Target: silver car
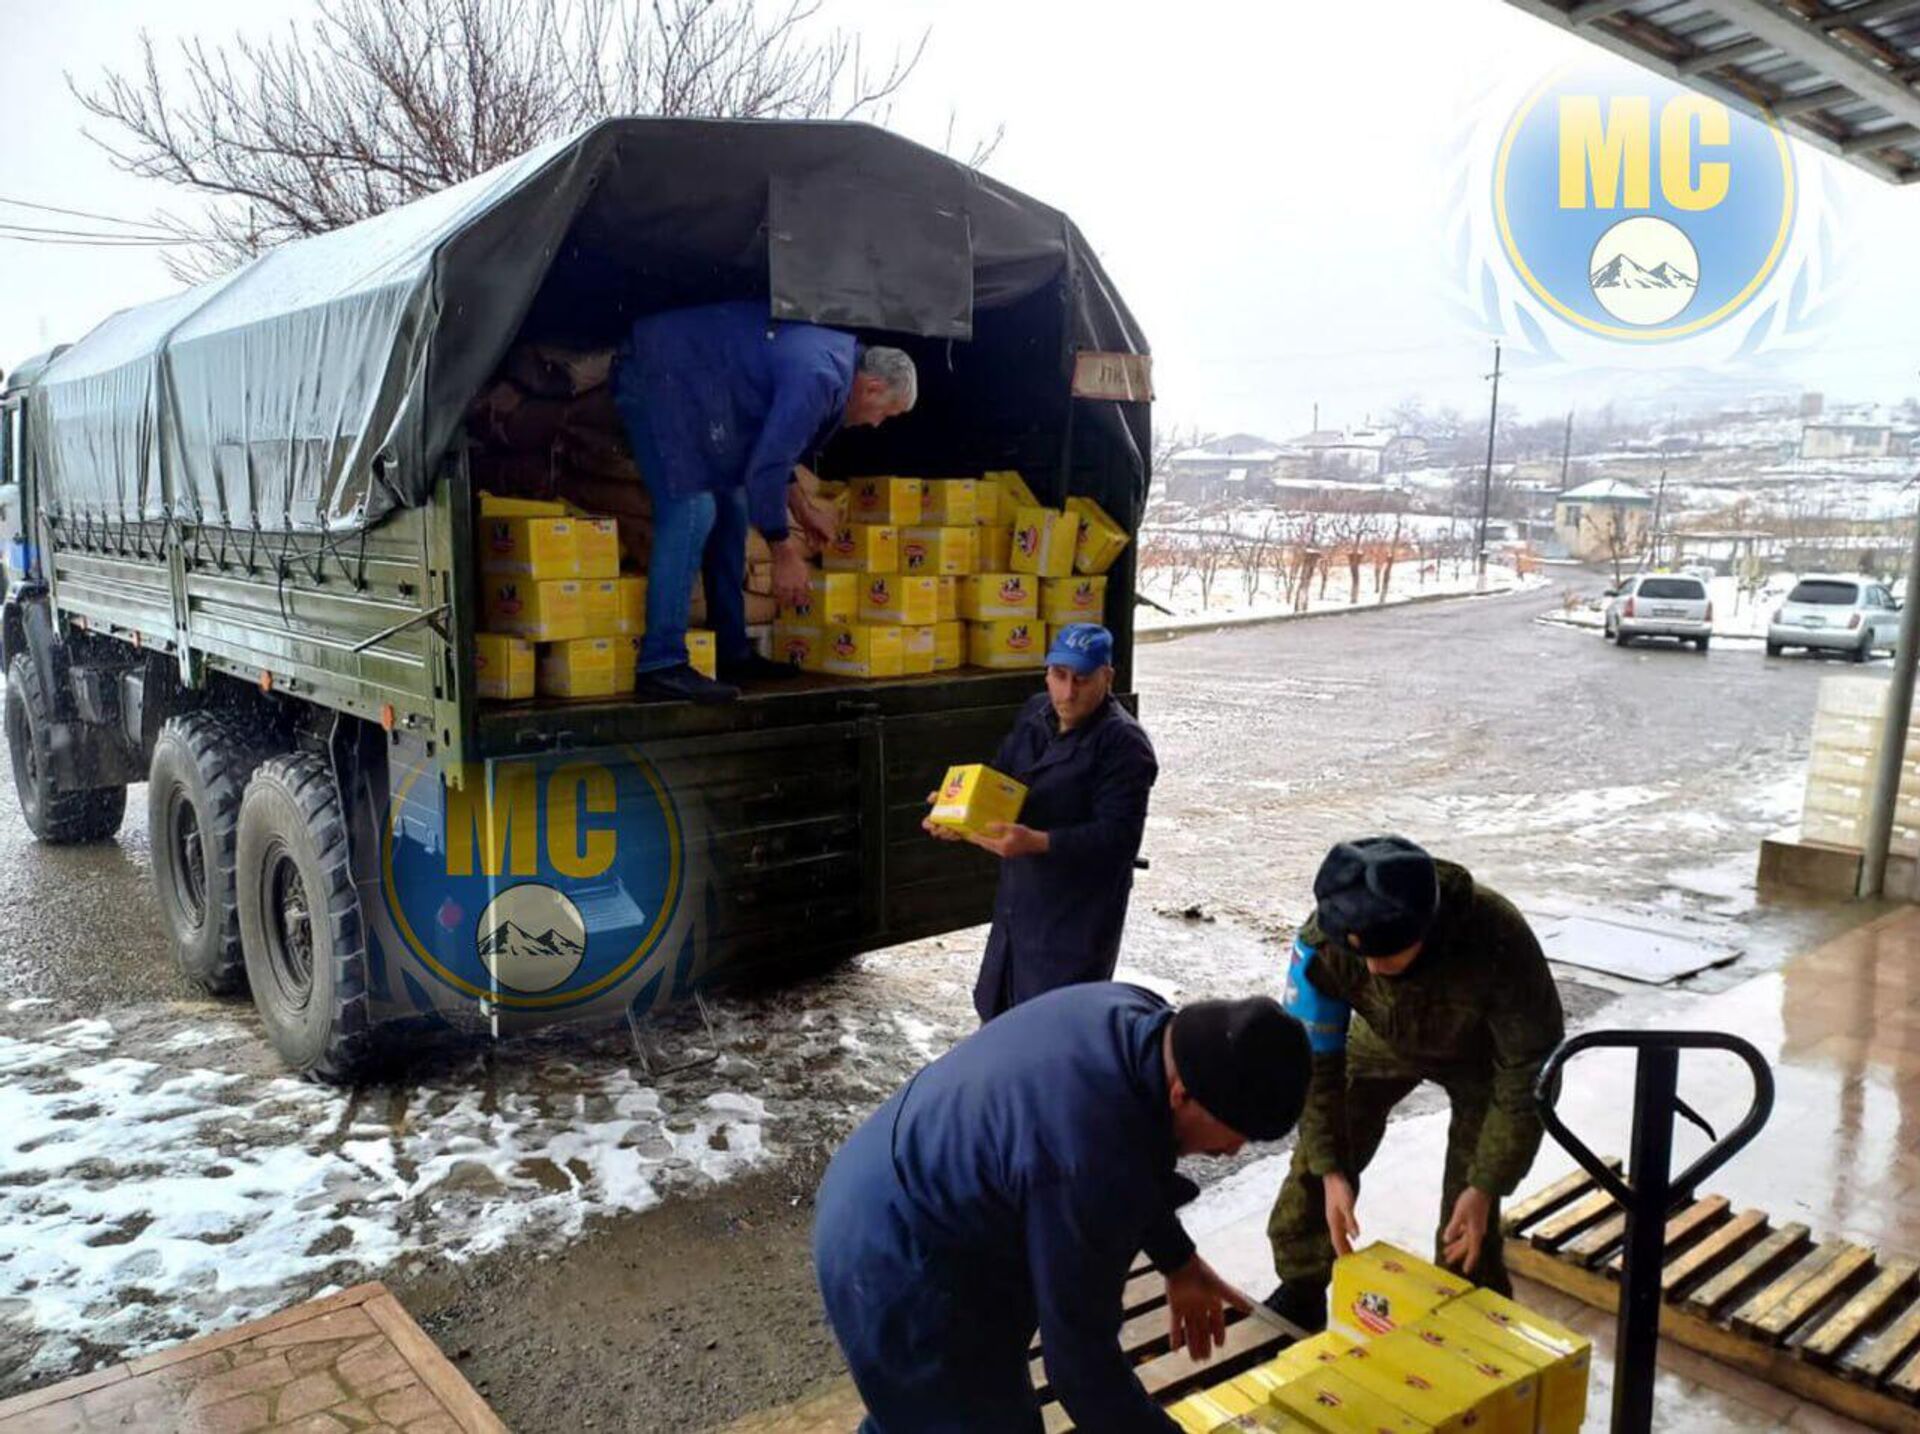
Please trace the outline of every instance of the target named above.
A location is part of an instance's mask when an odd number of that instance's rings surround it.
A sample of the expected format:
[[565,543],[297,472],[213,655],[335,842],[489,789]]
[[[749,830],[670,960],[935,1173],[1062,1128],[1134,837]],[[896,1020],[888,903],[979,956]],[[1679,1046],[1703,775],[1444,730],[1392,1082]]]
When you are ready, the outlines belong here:
[[1605,634],[1623,648],[1638,638],[1657,637],[1673,638],[1696,645],[1703,652],[1708,649],[1712,630],[1712,606],[1706,585],[1699,577],[1661,574],[1636,576],[1627,580],[1612,598],[1604,615]]
[[1848,575],[1811,575],[1800,578],[1769,622],[1766,647],[1768,656],[1779,656],[1787,646],[1844,653],[1857,662],[1865,662],[1876,649],[1891,650],[1896,644],[1901,614],[1888,589],[1874,578]]

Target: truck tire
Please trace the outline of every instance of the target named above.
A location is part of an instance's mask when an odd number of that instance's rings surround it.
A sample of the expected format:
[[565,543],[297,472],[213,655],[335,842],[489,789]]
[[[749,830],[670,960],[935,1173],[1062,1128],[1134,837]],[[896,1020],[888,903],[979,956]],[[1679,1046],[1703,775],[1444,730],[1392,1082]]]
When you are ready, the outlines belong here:
[[258,758],[230,721],[203,711],[169,719],[156,740],[148,782],[149,841],[156,895],[178,969],[190,981],[215,996],[236,993],[246,985],[246,969],[240,936],[234,883],[237,827],[243,792]]
[[27,825],[36,839],[51,844],[77,844],[106,840],[117,834],[125,814],[126,786],[74,791],[61,790],[54,778],[49,749],[49,733],[53,718],[30,652],[17,654],[7,671],[5,722],[16,788]]
[[277,1053],[295,1070],[327,1083],[348,1083],[362,1073],[372,1057],[366,933],[350,868],[347,821],[328,762],[318,755],[296,754],[266,759],[250,779],[239,807],[235,879],[240,934],[251,993]]

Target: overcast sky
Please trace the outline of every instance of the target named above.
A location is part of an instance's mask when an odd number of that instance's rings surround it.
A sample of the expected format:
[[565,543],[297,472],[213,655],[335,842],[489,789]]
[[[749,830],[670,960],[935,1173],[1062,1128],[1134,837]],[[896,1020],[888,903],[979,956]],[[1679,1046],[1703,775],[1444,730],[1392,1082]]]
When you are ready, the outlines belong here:
[[[1007,127],[989,172],[1073,215],[1142,322],[1156,353],[1157,421],[1286,436],[1307,428],[1318,402],[1323,425],[1356,424],[1407,396],[1474,409],[1484,404],[1491,333],[1459,310],[1475,293],[1445,235],[1482,196],[1473,170],[1489,117],[1512,113],[1512,95],[1593,49],[1495,0],[1372,0],[1367,6],[1248,3],[1137,7],[1035,0],[826,0],[826,16],[884,52],[932,27],[930,48],[892,123],[914,137],[940,144],[955,113],[961,136]],[[1826,319],[1765,371],[1703,353],[1587,348],[1563,362],[1513,370],[1502,397],[1530,417],[1661,390],[1677,360],[1753,387],[1799,384],[1840,396],[1889,399],[1919,391],[1920,288],[1910,256],[1920,251],[1920,186],[1900,191],[1796,145],[1805,203],[1822,208],[1839,240],[1816,273],[1837,297]],[[10,119],[0,161],[0,197],[138,218],[181,196],[122,175],[81,133],[83,116],[64,81],[136,59],[136,34],[118,0],[0,0],[0,92]],[[113,310],[175,288],[152,252],[0,242],[0,366],[80,334]],[[156,36],[251,34],[311,14],[310,0],[176,0],[145,12]],[[0,208],[7,222],[88,225]]]

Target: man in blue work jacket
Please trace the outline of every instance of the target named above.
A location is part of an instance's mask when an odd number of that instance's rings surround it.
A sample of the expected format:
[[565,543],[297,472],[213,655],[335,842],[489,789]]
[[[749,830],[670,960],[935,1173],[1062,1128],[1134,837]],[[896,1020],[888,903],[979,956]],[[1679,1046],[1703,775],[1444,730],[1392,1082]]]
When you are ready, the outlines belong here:
[[1225,1333],[1223,1306],[1241,1298],[1198,1256],[1175,1211],[1194,1188],[1175,1171],[1181,1154],[1235,1154],[1247,1140],[1278,1140],[1295,1124],[1306,1098],[1311,1056],[1303,1029],[1270,998],[1195,1003],[1175,1012],[1155,994],[1124,984],[1092,982],[1040,996],[983,1027],[910,1079],[837,1152],[818,1194],[813,1257],[825,1307],[867,1411],[863,1434],[981,1431],[1034,1434],[1042,1428],[1027,1352],[1038,1328],[1048,1383],[1079,1429],[1108,1434],[1165,1434],[1178,1428],[1146,1395],[1119,1347],[1123,1287],[1141,1249],[1167,1278],[1172,1342],[1201,1359]]
[[[638,320],[616,360],[612,391],[653,506],[653,538],[636,695],[641,699],[726,702],[739,696],[739,681],[792,677],[794,668],[758,657],[747,638],[743,589],[748,525],[757,528],[773,550],[775,596],[792,603],[805,600],[808,580],[804,552],[789,531],[789,512],[823,545],[834,537],[832,515],[789,488],[796,466],[825,444],[839,427],[875,426],[912,408],[917,398],[917,375],[911,359],[898,349],[863,346],[850,334],[810,324],[773,322],[764,301],[743,301],[663,312]],[[719,680],[709,679],[690,667],[685,639],[694,579],[703,573],[709,618],[715,632]]]
[[1153,745],[1143,727],[1113,696],[1112,635],[1101,625],[1086,623],[1060,627],[1047,652],[1046,691],[1029,701],[990,765],[1029,788],[1019,820],[968,838],[928,822],[925,830],[942,839],[971,840],[1002,859],[993,922],[973,998],[983,1022],[1036,995],[1073,983],[1110,980],[1114,973],[1151,791],[1158,771]]

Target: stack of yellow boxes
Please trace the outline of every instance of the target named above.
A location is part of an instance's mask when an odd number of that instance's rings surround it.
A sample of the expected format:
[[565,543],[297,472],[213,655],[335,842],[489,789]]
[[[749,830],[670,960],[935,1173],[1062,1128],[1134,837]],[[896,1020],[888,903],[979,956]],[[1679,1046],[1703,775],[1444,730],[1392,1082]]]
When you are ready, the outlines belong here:
[[[644,629],[646,578],[621,575],[617,527],[613,520],[577,513],[561,503],[482,496],[478,541],[483,584],[484,630],[475,643],[478,695],[491,700],[522,700],[535,694],[560,697],[602,697],[633,691],[638,642]],[[712,677],[716,658],[712,631],[692,630],[687,636],[690,659],[696,668]]]
[[1182,1428],[1195,1434],[1241,1429],[1320,1431],[1324,1434],[1451,1434],[1577,1434],[1585,1418],[1592,1347],[1583,1337],[1490,1291],[1472,1289],[1457,1277],[1391,1246],[1376,1244],[1336,1262],[1331,1317],[1348,1331],[1332,1330],[1296,1344],[1268,1363],[1178,1402],[1167,1411]]
[[834,495],[841,528],[824,554],[807,602],[783,605],[773,636],[773,655],[805,669],[861,678],[908,676],[971,666],[1010,669],[1044,666],[1050,627],[1104,619],[1108,569],[1128,537],[1091,499],[1071,498],[1065,510],[1041,505],[1019,473],[1007,469],[968,480],[882,476],[854,479]]

